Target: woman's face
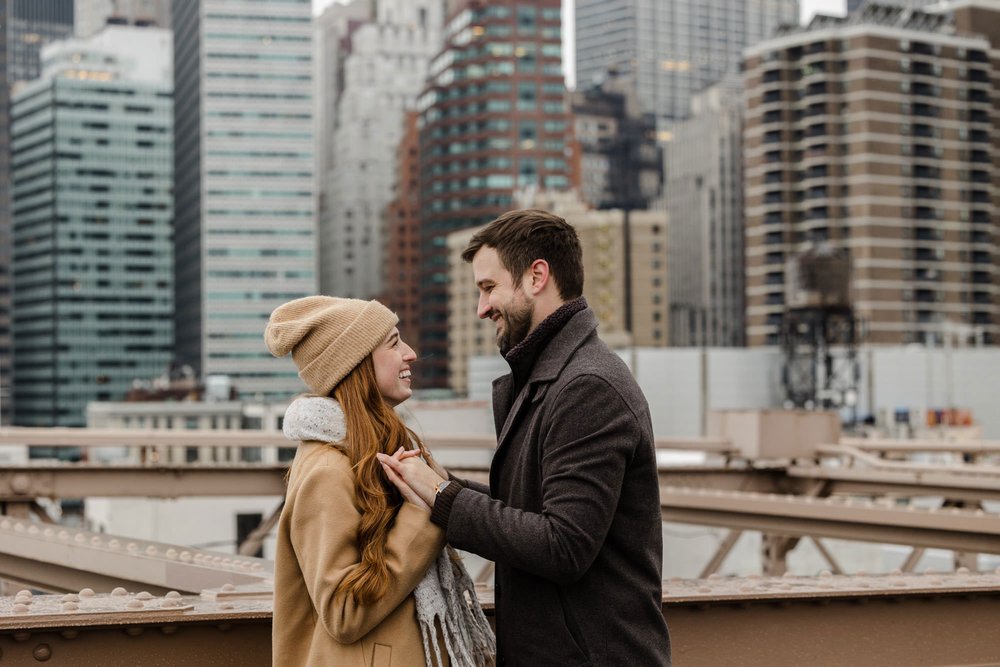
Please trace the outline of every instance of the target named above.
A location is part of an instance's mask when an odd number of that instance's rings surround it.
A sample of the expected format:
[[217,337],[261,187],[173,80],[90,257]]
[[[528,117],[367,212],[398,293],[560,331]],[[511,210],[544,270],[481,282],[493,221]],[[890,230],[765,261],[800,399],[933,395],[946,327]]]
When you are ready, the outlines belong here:
[[373,361],[377,384],[380,393],[386,402],[394,407],[407,399],[412,395],[410,375],[410,364],[416,357],[415,351],[400,339],[398,329],[394,328],[386,338],[373,352]]

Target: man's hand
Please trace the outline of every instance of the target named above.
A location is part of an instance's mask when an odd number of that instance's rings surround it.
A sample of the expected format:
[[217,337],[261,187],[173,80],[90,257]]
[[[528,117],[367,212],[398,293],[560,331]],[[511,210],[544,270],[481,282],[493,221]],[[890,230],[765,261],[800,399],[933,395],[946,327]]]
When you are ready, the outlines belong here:
[[437,485],[445,479],[436,473],[422,460],[418,456],[405,457],[390,456],[379,453],[377,457],[390,479],[405,496],[406,491],[404,487],[413,492],[431,508],[434,504]]

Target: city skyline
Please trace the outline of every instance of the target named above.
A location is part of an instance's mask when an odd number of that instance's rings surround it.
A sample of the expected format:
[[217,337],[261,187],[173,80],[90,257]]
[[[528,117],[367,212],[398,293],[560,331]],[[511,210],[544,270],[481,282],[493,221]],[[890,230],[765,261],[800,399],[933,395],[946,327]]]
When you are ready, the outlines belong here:
[[[845,0],[800,0],[800,22],[804,23],[817,13],[825,13],[835,15],[843,15],[846,7]],[[575,31],[563,29],[563,64],[567,87],[574,90],[576,86],[575,55]],[[575,0],[562,0],[562,5],[564,25],[571,25],[575,20]],[[345,4],[350,0],[313,0],[313,11],[315,15],[319,15],[330,5],[334,3]]]

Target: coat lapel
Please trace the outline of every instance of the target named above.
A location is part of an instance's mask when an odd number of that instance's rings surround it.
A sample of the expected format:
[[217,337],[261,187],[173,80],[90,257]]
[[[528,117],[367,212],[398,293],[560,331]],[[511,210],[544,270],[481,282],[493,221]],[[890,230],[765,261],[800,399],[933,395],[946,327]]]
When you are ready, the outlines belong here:
[[505,446],[508,435],[515,430],[526,405],[530,404],[529,398],[534,393],[536,384],[550,382],[556,378],[576,350],[597,327],[597,321],[592,311],[588,308],[573,316],[546,346],[537,359],[529,377],[511,405],[512,375],[506,375],[493,382],[493,403],[495,426],[498,435],[497,446],[494,456],[494,462],[499,461],[498,456]]

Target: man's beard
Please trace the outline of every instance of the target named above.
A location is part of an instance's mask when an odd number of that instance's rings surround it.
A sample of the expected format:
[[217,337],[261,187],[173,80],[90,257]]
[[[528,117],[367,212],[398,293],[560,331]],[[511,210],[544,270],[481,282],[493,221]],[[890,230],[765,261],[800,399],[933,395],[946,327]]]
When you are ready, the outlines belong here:
[[533,304],[524,302],[518,303],[512,301],[506,309],[501,311],[501,318],[504,324],[503,330],[497,334],[497,344],[501,355],[505,356],[514,347],[523,341],[530,332],[533,312]]

